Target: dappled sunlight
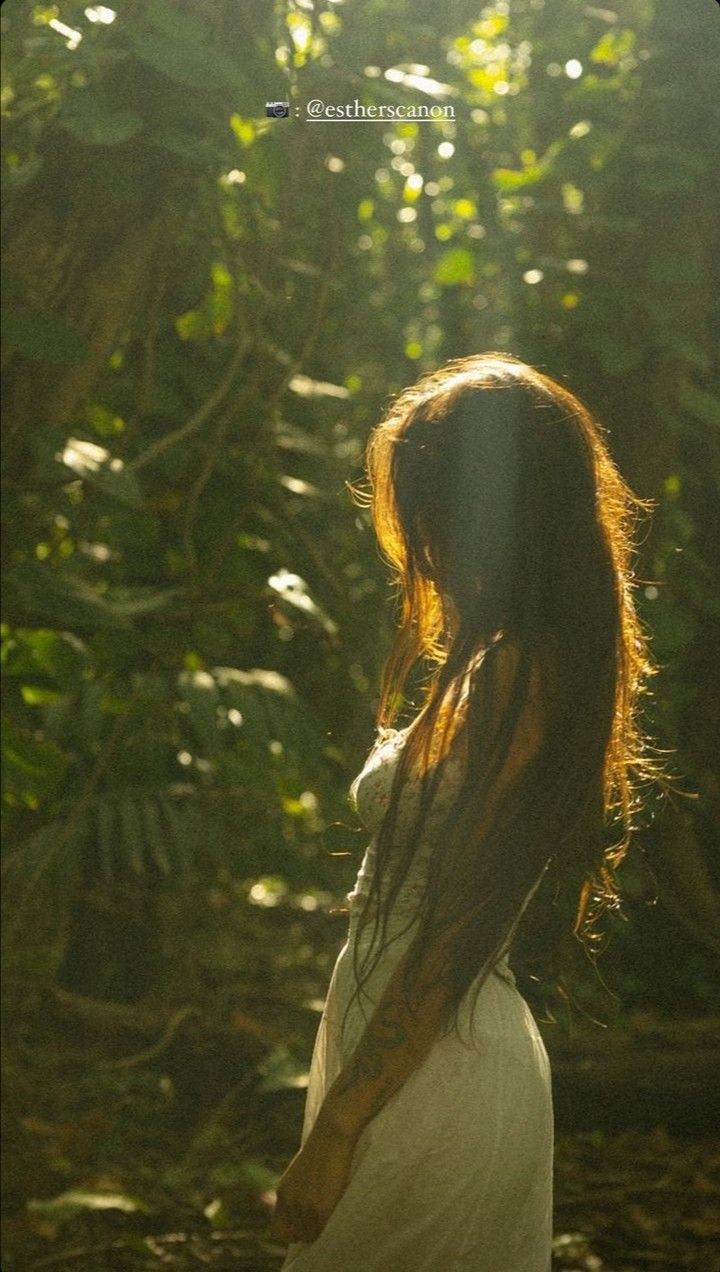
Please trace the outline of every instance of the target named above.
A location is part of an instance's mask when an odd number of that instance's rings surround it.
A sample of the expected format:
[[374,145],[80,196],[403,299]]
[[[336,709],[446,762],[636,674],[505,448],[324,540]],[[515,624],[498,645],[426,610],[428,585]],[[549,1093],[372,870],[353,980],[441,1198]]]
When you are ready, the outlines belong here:
[[115,11],[107,6],[97,5],[85,9],[84,13],[89,22],[110,25],[115,19],[117,15]]

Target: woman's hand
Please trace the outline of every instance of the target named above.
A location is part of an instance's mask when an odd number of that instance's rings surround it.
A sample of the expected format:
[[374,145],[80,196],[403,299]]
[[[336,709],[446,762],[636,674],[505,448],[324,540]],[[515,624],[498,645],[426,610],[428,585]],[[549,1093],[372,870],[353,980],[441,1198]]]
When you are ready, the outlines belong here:
[[310,1133],[305,1143],[289,1164],[278,1185],[276,1207],[270,1230],[272,1236],[289,1242],[298,1241],[310,1243],[319,1236],[338,1202],[346,1186],[357,1136],[318,1122]]

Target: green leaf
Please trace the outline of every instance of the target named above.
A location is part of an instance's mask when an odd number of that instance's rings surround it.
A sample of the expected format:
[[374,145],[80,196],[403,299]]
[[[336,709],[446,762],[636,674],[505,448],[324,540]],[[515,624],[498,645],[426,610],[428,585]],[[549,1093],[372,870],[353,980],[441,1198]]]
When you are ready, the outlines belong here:
[[160,130],[147,139],[150,144],[157,147],[183,161],[186,166],[198,171],[207,170],[218,163],[218,156],[217,149],[204,138],[199,138],[191,134],[179,132],[175,130]]
[[8,192],[20,190],[32,183],[35,178],[44,166],[45,162],[44,156],[35,154],[19,165],[10,167],[4,172],[3,176]]
[[2,321],[4,342],[31,360],[62,364],[79,362],[88,355],[88,342],[86,334],[57,315],[28,310],[10,310],[3,313]]
[[87,1190],[71,1189],[52,1199],[30,1199],[27,1203],[28,1210],[43,1215],[51,1216],[55,1219],[69,1218],[84,1211],[116,1210],[125,1213],[143,1212],[149,1214],[151,1209],[143,1200],[123,1194],[94,1192]]
[[237,723],[233,726],[251,754],[265,757],[270,736],[268,726],[268,716],[264,706],[265,694],[261,685],[254,677],[254,671],[243,671],[233,668],[214,668],[214,674],[222,691],[223,702],[228,709],[238,713]]
[[51,821],[23,841],[18,848],[6,855],[4,866],[7,870],[6,883],[21,914],[26,903],[38,902],[39,894],[43,895],[45,905],[49,904],[61,914],[68,909],[73,882],[81,865],[81,850],[88,833],[87,817],[81,815],[74,817],[72,827],[66,819]]
[[145,875],[146,869],[144,849],[145,845],[144,829],[140,809],[136,799],[133,794],[128,793],[124,795],[119,804],[120,818],[122,833],[122,848],[124,857],[129,863],[134,873],[141,877]]
[[244,1160],[240,1166],[240,1172],[242,1177],[252,1188],[260,1190],[274,1190],[277,1186],[280,1177],[278,1173],[271,1170],[262,1164],[252,1160]]
[[444,286],[470,285],[475,282],[476,274],[473,254],[467,249],[458,247],[445,251],[438,259],[433,275],[434,281]]
[[159,806],[156,801],[149,799],[142,804],[142,815],[144,820],[147,843],[152,860],[163,875],[168,876],[172,873],[172,866],[168,855],[166,841],[166,833],[162,825]]
[[140,59],[176,83],[206,92],[213,89],[236,92],[245,86],[245,76],[240,64],[217,48],[199,44],[172,42],[163,37],[150,34],[137,33],[131,35],[134,51]]
[[187,882],[196,882],[198,877],[197,859],[195,850],[197,839],[197,818],[196,799],[191,793],[181,798],[162,795],[159,804],[168,832],[168,844],[172,852],[174,869],[180,880]]
[[171,3],[167,0],[150,0],[145,10],[145,16],[152,26],[170,40],[193,45],[203,43],[207,40],[210,33],[209,25],[201,20],[182,12],[177,3]]
[[86,145],[95,146],[112,146],[126,142],[138,134],[144,128],[144,119],[134,110],[109,110],[104,104],[88,94],[86,100],[73,104],[73,109],[59,117],[59,123],[64,129]]
[[536,184],[545,174],[545,168],[539,163],[533,163],[521,169],[499,168],[493,170],[491,177],[495,186],[502,192],[511,192],[529,185]]
[[63,567],[58,568],[48,563],[25,560],[21,566],[7,572],[4,577],[7,612],[20,611],[24,622],[36,620],[44,627],[55,626],[61,630],[69,628],[94,632],[99,629],[129,627],[127,620],[113,610],[102,593],[74,571]]
[[689,382],[685,382],[679,386],[677,397],[679,405],[692,416],[700,422],[716,429],[720,429],[720,399],[715,395],[704,390]]
[[96,443],[71,437],[66,440],[65,446],[59,458],[64,465],[90,484],[121,503],[139,510],[143,505],[143,496],[135,474],[126,468],[121,460],[112,457],[108,451]]
[[108,799],[101,799],[98,804],[97,816],[98,851],[100,866],[101,876],[106,883],[112,882],[116,876],[115,853],[116,821],[114,802]]
[[116,587],[109,589],[106,594],[107,605],[120,619],[133,619],[153,613],[161,612],[175,602],[183,594],[180,588],[161,588],[148,586],[150,587]]
[[74,688],[87,662],[87,652],[84,644],[70,633],[60,633],[50,629],[39,628],[35,629],[18,629],[13,632],[3,652],[3,664],[5,675],[17,677],[36,677],[40,674],[50,678],[66,689]]
[[613,66],[617,64],[623,55],[629,52],[634,48],[636,41],[636,33],[628,28],[618,31],[607,31],[590,52],[590,59],[593,63]]
[[214,1229],[231,1228],[236,1223],[236,1219],[230,1208],[224,1204],[221,1200],[216,1198],[205,1206],[203,1213]]
[[230,125],[233,132],[236,137],[245,148],[252,145],[257,136],[257,127],[253,119],[245,119],[237,113],[233,113],[230,117]]
[[306,582],[301,576],[289,571],[284,567],[268,579],[268,585],[277,595],[292,618],[311,619],[329,635],[334,636],[337,632],[337,625],[314,599]]
[[221,739],[218,723],[218,710],[220,703],[217,685],[212,675],[204,671],[191,673],[182,673],[179,679],[180,692],[189,709],[190,719],[195,734],[205,755],[213,756],[221,744]]
[[177,317],[175,321],[175,328],[181,340],[185,341],[202,340],[209,336],[211,329],[211,323],[209,315],[204,311],[197,309],[192,309]]
[[40,800],[55,792],[65,776],[69,762],[68,758],[58,745],[37,735],[34,731],[26,730],[7,717],[3,717],[1,729],[2,756],[5,794],[10,794],[24,802]]
[[258,1071],[262,1075],[263,1079],[259,1085],[259,1090],[269,1092],[294,1088],[302,1088],[307,1086],[307,1071],[305,1067],[297,1062],[287,1047],[283,1044],[279,1044],[269,1053],[258,1067]]

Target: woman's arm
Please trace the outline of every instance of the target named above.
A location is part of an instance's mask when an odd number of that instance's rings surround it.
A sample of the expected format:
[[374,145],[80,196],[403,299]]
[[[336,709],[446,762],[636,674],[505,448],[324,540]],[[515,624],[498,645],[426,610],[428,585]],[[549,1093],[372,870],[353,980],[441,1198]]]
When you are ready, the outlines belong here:
[[346,1187],[355,1146],[361,1132],[428,1054],[439,1032],[442,1011],[449,1001],[450,989],[442,980],[440,955],[440,941],[422,960],[420,973],[414,973],[410,986],[405,983],[405,956],[395,968],[356,1049],[328,1091],[308,1137],[279,1182],[271,1234],[283,1240],[311,1242],[319,1236]]
[[327,1092],[317,1120],[330,1131],[357,1138],[364,1127],[399,1089],[430,1051],[439,1034],[442,1021],[452,998],[452,988],[443,975],[445,947],[457,930],[457,926],[446,930],[423,956],[419,968],[408,981],[406,974],[407,955],[398,963],[389,980],[355,1050]]

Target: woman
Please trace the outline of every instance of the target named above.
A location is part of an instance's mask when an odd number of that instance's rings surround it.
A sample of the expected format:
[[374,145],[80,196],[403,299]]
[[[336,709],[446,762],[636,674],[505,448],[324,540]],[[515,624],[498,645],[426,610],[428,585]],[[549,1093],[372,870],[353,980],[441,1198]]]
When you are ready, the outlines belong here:
[[[536,956],[556,944],[561,926],[584,938],[601,910],[618,903],[613,869],[627,850],[642,779],[663,777],[638,724],[638,700],[654,670],[631,593],[634,522],[646,503],[631,493],[610,458],[601,429],[578,399],[560,384],[511,356],[491,353],[454,361],[401,394],[371,436],[366,453],[374,528],[402,595],[402,622],[385,668],[378,712],[378,739],[350,791],[371,838],[350,902],[350,933],[334,970],[313,1054],[301,1148],[280,1181],[272,1233],[292,1243],[283,1268],[297,1272],[548,1272],[551,1257],[553,1120],[548,1058],[530,1010],[517,989],[507,957]],[[391,727],[408,674],[420,657],[434,664],[417,717],[402,731]]]

